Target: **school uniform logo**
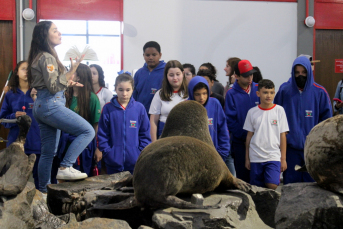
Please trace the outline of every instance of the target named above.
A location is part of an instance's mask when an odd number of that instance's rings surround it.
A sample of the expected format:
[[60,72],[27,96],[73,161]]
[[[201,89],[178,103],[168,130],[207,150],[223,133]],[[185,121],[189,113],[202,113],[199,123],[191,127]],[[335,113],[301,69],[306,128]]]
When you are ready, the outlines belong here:
[[272,120],[271,123],[271,125],[273,125],[277,126],[278,122],[277,120]]
[[29,109],[33,109],[34,103],[29,103]]
[[213,125],[213,118],[208,118],[208,125]]
[[136,128],[136,121],[134,121],[130,120],[130,128]]
[[155,88],[151,88],[151,94],[155,94],[157,91],[157,89]]
[[312,114],[312,110],[305,110],[305,117],[313,117]]

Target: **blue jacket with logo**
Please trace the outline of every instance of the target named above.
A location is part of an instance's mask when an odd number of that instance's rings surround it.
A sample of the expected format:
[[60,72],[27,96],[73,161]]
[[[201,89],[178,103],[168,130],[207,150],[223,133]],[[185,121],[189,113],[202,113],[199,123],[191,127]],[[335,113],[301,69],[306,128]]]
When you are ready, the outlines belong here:
[[134,88],[133,95],[132,95],[135,100],[143,104],[146,110],[147,115],[148,114],[150,107],[150,105],[155,93],[161,88],[162,84],[164,69],[166,64],[164,61],[160,61],[159,65],[154,69],[150,72],[146,63],[135,73],[134,80]]
[[[282,86],[276,95],[274,102],[279,105],[283,106],[286,113],[289,126],[289,132],[287,135],[287,143],[289,147],[299,150],[303,150],[306,137],[313,127],[325,119],[332,117],[332,111],[330,99],[328,94],[324,87],[314,82],[313,74],[310,61],[306,57],[302,56],[295,59],[292,68],[292,77],[290,82]],[[302,65],[307,71],[307,80],[304,88],[302,92],[300,92],[296,84],[294,71],[296,65]]]
[[205,78],[200,76],[196,76],[191,79],[188,86],[189,100],[195,100],[194,97],[193,90],[196,85],[201,82],[207,86],[208,99],[204,106],[207,110],[208,120],[209,131],[214,145],[218,153],[219,153],[225,162],[230,153],[230,142],[229,133],[227,129],[226,121],[224,112],[220,103],[216,98],[211,98],[209,92],[209,87],[207,82]]
[[243,129],[243,128],[248,111],[253,107],[258,105],[260,102],[260,100],[256,93],[258,89],[258,84],[253,82],[251,85],[250,94],[246,93],[239,85],[236,80],[233,86],[227,91],[225,99],[225,105],[224,109],[226,117],[227,125],[229,130],[232,135],[232,141],[238,143],[243,143],[246,141],[247,131]]
[[[18,88],[15,94],[11,89],[6,93],[3,104],[1,108],[0,118],[15,119],[15,113],[18,111],[24,111],[22,106],[25,106],[25,111],[27,115],[31,117],[32,121],[31,126],[27,135],[26,141],[24,146],[26,154],[40,154],[41,150],[41,145],[40,130],[37,121],[33,118],[32,110],[34,102],[30,95],[31,89],[26,92],[26,94]],[[3,123],[4,127],[10,129],[9,133],[7,137],[8,142],[7,142],[6,146],[8,146],[16,140],[18,136],[19,132],[19,128],[17,124]]]
[[104,106],[98,125],[97,141],[99,150],[103,153],[103,159],[107,167],[111,167],[111,170],[116,172],[127,171],[133,172],[135,164],[141,151],[149,144],[151,143],[150,130],[150,125],[148,117],[143,105],[131,98],[125,110],[120,105],[117,100],[117,96],[114,96],[111,101]]

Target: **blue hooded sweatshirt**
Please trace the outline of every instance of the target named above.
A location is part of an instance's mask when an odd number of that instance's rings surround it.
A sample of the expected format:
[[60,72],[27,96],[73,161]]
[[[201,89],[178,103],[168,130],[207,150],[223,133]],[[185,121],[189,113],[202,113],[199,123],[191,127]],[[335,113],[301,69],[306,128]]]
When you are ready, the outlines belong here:
[[[306,137],[314,126],[326,119],[332,117],[332,109],[330,99],[328,94],[324,87],[314,82],[313,74],[310,61],[304,56],[300,56],[293,61],[292,72],[292,76],[291,81],[280,88],[274,100],[276,104],[283,106],[286,113],[289,126],[289,132],[287,135],[287,146],[297,150],[303,150]],[[302,65],[307,71],[307,77],[305,86],[302,92],[300,92],[295,80],[295,65]]]
[[114,96],[111,101],[104,106],[101,115],[98,125],[97,141],[99,150],[103,153],[103,159],[106,165],[108,173],[115,173],[125,171],[133,172],[135,164],[141,151],[149,144],[151,143],[150,130],[150,125],[148,117],[143,105],[131,98],[125,110],[121,106],[117,100],[117,96]]
[[132,95],[135,100],[143,104],[146,110],[147,115],[148,114],[150,107],[150,105],[155,93],[161,88],[163,79],[164,69],[166,64],[164,61],[160,61],[159,65],[150,72],[146,63],[135,73],[134,80],[134,88],[133,95]]
[[247,131],[243,129],[246,117],[248,112],[251,108],[260,104],[260,100],[256,93],[258,89],[258,84],[253,82],[252,81],[250,94],[247,93],[241,88],[236,80],[233,86],[227,91],[225,99],[225,107],[224,107],[227,123],[228,128],[232,135],[232,141],[238,143],[243,143],[246,141]]
[[[15,113],[18,111],[24,111],[22,106],[25,106],[25,111],[27,115],[31,117],[32,121],[31,126],[27,135],[26,141],[24,147],[26,154],[40,154],[41,150],[41,145],[40,130],[37,122],[33,116],[32,111],[33,106],[34,102],[30,95],[31,89],[26,92],[26,94],[18,88],[15,94],[11,89],[6,93],[3,104],[1,108],[0,118],[15,119]],[[10,129],[9,133],[7,137],[8,142],[7,142],[6,146],[8,146],[16,140],[18,136],[19,132],[19,128],[17,124],[3,123],[4,127]]]
[[214,145],[217,151],[223,159],[225,161],[228,156],[229,156],[230,152],[230,142],[229,133],[227,129],[226,121],[224,112],[220,103],[216,98],[211,98],[209,92],[209,86],[205,78],[200,76],[194,76],[189,83],[188,88],[189,100],[195,100],[193,92],[195,86],[199,83],[204,83],[207,87],[208,99],[204,105],[207,111],[208,119],[209,131]]

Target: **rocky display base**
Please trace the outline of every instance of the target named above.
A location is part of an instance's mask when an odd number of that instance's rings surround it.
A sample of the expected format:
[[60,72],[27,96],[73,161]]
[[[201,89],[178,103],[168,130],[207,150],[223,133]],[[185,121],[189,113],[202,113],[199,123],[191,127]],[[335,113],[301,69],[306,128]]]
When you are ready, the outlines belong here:
[[296,183],[294,184],[290,184],[283,186],[280,201],[275,214],[276,229],[292,228],[293,229],[319,228],[342,228],[343,224],[343,196],[330,191],[325,190],[321,188],[315,183]]

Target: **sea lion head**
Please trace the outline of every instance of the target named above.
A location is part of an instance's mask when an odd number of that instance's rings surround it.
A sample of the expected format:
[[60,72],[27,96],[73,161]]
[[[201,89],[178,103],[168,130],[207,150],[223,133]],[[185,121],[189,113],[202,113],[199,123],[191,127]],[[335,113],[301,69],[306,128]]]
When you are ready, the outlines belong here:
[[187,136],[195,138],[207,143],[208,144],[214,146],[209,132],[208,123],[208,118],[206,109],[199,102],[193,101],[188,100],[180,103],[175,106],[170,112],[167,118],[161,137],[162,138],[174,136]]

